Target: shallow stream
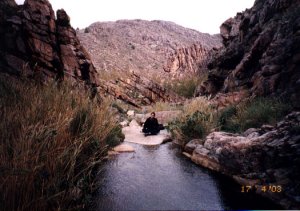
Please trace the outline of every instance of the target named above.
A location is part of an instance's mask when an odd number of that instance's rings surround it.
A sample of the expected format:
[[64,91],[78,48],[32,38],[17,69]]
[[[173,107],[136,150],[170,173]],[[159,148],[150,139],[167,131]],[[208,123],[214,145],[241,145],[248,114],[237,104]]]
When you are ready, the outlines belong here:
[[196,165],[182,155],[180,149],[176,148],[172,143],[156,146],[146,146],[129,143],[136,149],[136,153],[124,153],[116,156],[107,162],[99,176],[102,183],[94,199],[93,209],[96,210],[192,210],[199,210],[250,209],[281,209],[266,199],[250,193],[241,193],[241,187],[229,179],[223,176]]

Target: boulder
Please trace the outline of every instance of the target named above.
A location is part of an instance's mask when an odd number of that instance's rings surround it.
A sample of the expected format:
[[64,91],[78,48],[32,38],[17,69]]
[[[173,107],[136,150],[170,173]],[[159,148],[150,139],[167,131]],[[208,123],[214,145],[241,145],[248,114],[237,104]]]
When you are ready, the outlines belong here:
[[195,149],[197,146],[198,145],[203,145],[204,143],[205,142],[201,139],[194,139],[190,141],[184,146],[184,151],[190,154],[192,154]]
[[123,120],[125,121],[120,122],[120,125],[123,127],[128,126],[129,122],[127,120]]
[[265,125],[257,129],[249,129],[241,135],[223,132],[214,132],[208,135],[205,141],[204,145],[196,145],[191,160],[200,165],[227,175],[233,178],[242,185],[254,184],[258,187],[273,185],[284,187],[284,191],[275,194],[270,191],[262,191],[258,188],[256,192],[268,197],[288,209],[294,209],[300,206],[300,202],[296,199],[299,195],[300,179],[300,172],[299,168],[300,164],[299,156],[300,150],[300,112],[293,112],[288,115],[280,122],[275,126]]
[[134,119],[129,123],[129,127],[131,127],[138,128],[136,127],[140,128],[140,126],[138,122]]
[[134,110],[130,110],[128,111],[127,112],[127,116],[132,117],[135,115],[135,111]]

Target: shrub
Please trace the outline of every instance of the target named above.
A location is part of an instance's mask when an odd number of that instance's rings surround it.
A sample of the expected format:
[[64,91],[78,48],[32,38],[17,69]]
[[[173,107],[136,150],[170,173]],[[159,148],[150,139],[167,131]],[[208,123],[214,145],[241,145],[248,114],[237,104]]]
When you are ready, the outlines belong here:
[[190,140],[196,138],[202,138],[206,136],[215,126],[214,121],[214,112],[208,100],[205,98],[200,97],[193,100],[185,105],[183,109],[183,113],[179,117],[173,121],[169,123],[168,128],[173,138],[184,142],[184,144]]
[[219,118],[219,122],[221,129],[226,131],[233,132],[242,132],[250,128],[256,128],[260,127],[264,124],[271,124],[273,125],[287,114],[291,110],[291,106],[285,103],[281,100],[276,98],[265,98],[261,97],[242,103],[235,107],[227,108],[222,111]]
[[106,139],[106,143],[109,147],[113,147],[119,145],[125,138],[124,134],[122,132],[122,127],[119,125],[118,125],[114,127],[108,135]]
[[46,86],[39,85],[26,81],[14,80],[8,77],[0,76],[0,156],[0,189],[1,193],[0,200],[0,205],[3,210],[50,210],[83,208],[89,194],[95,187],[94,172],[102,161],[107,151],[106,141],[109,137],[114,138],[116,125],[115,118],[111,111],[110,102],[103,101],[101,105],[91,102],[88,96],[82,92],[66,84],[62,84],[59,88],[53,83]]
[[220,127],[221,130],[231,132],[238,132],[238,131],[240,127],[234,122],[230,120],[237,114],[237,110],[236,106],[230,106],[222,110],[218,118],[218,123]]

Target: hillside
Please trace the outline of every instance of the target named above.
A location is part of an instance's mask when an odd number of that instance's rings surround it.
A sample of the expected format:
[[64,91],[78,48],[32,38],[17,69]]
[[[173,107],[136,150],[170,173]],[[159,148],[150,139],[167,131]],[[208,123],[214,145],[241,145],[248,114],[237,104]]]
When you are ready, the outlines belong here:
[[209,50],[213,48],[219,48],[221,44],[220,36],[201,33],[191,29],[188,29],[171,22],[162,21],[128,20],[122,20],[114,22],[97,22],[82,30],[77,30],[78,36],[81,42],[86,48],[91,55],[93,63],[98,70],[127,72],[133,72],[147,76],[161,77],[165,76],[169,77],[169,72],[174,78],[186,72],[198,72],[198,66],[204,64]]

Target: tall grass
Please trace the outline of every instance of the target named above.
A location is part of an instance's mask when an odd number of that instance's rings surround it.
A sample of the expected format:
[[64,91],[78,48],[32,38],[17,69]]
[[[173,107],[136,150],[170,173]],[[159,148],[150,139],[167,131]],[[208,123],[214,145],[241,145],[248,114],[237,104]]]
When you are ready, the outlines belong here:
[[177,104],[175,103],[165,102],[159,101],[154,104],[148,107],[151,107],[150,111],[171,111],[178,110],[182,109],[182,105],[178,103]]
[[164,87],[168,90],[170,90],[178,95],[187,98],[191,99],[190,98],[194,97],[194,96],[196,89],[200,83],[201,84],[207,77],[207,74],[203,74],[201,77],[197,75],[187,76],[186,77],[165,82]]
[[291,111],[292,107],[288,103],[276,98],[264,97],[260,97],[255,99],[249,100],[238,105],[226,108],[220,113],[218,122],[220,126],[221,130],[232,132],[242,132],[250,128],[256,128],[260,127],[264,124],[269,124],[273,125]]
[[90,101],[88,96],[81,91],[74,89],[69,85],[62,85],[58,87],[54,83],[46,86],[38,85],[27,81],[23,82],[6,77],[0,75],[0,193],[0,206],[2,210],[44,210],[77,209],[83,208],[88,196],[95,187],[94,172],[102,161],[107,149],[107,138],[111,136],[116,127],[116,123],[110,108],[110,103],[105,101],[100,105]]
[[183,109],[183,113],[175,120],[168,125],[173,138],[179,140],[183,145],[192,139],[197,138],[204,138],[213,130],[220,130],[230,132],[241,133],[250,128],[258,128],[265,124],[269,124],[274,125],[293,109],[290,104],[281,100],[276,98],[264,97],[257,98],[245,101],[237,105],[232,105],[224,109],[220,112],[214,109],[209,100],[202,97],[200,97],[186,102]]
[[182,141],[184,145],[189,141],[194,138],[203,138],[213,129],[215,125],[215,121],[214,110],[210,103],[208,99],[204,97],[198,97],[185,103],[182,114],[176,119],[169,124],[169,129],[173,138]]

